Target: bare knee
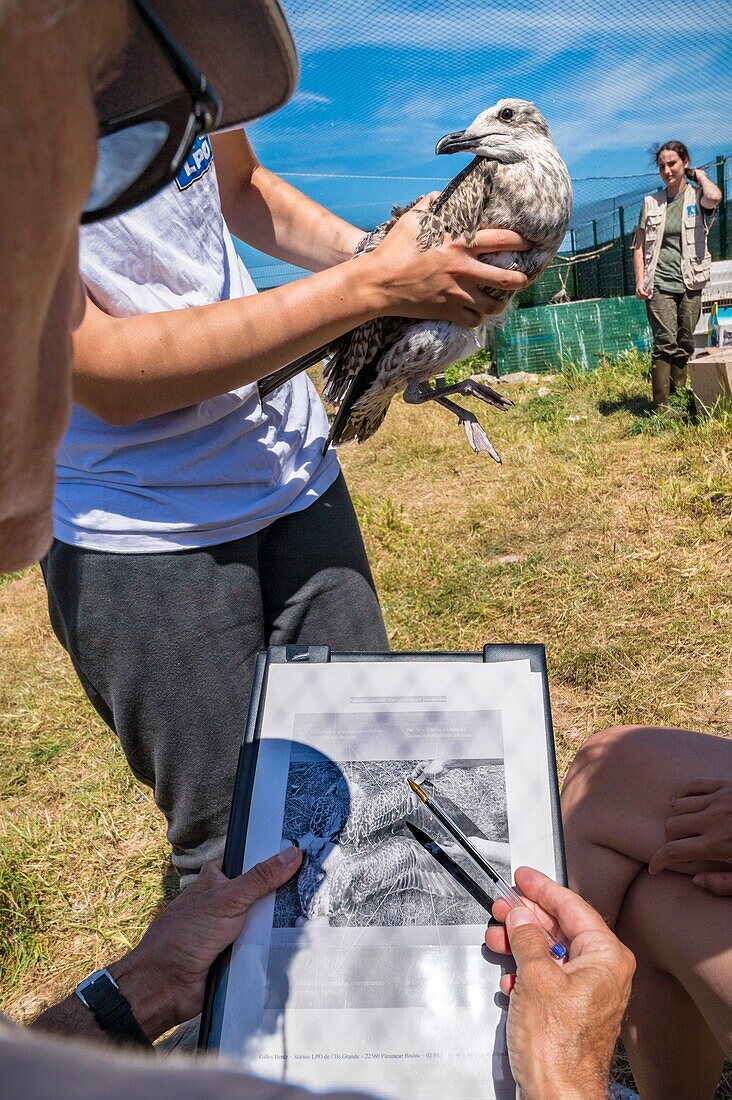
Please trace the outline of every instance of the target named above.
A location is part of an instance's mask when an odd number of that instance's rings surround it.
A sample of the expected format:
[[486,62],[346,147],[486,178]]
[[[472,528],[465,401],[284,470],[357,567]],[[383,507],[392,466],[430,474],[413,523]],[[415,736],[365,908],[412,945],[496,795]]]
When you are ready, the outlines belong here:
[[588,739],[579,750],[567,776],[562,794],[562,814],[569,841],[587,839],[608,844],[607,835],[614,837],[632,820],[637,833],[646,824],[644,851],[647,844],[654,843],[658,848],[663,842],[663,823],[668,815],[672,798],[680,782],[694,774],[720,774],[719,758],[729,743],[722,739],[674,728],[646,726],[619,726],[604,730]]
[[657,729],[653,727],[628,725],[608,728],[593,735],[581,746],[567,774],[562,793],[562,809],[565,820],[580,814],[595,815],[603,800],[614,797],[620,783],[625,792],[634,779],[647,783],[649,774],[648,768],[658,751]]

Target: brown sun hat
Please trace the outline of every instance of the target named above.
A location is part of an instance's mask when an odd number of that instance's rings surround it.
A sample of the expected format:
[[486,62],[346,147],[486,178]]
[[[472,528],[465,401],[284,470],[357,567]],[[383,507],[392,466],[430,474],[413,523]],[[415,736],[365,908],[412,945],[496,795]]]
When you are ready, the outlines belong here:
[[[149,0],[149,6],[220,97],[223,109],[217,129],[227,129],[271,112],[285,103],[294,92],[299,74],[297,54],[290,30],[278,0]],[[180,84],[169,65],[165,63],[151,35],[131,5],[131,35],[116,67],[117,76],[98,98],[97,107],[100,122],[118,118],[147,106],[153,106],[180,90]]]

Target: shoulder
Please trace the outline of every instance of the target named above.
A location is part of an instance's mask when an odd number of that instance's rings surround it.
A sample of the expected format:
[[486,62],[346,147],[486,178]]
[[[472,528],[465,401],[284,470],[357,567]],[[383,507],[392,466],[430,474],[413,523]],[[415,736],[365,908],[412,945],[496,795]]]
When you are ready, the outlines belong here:
[[643,212],[646,213],[658,210],[666,201],[666,194],[665,189],[663,189],[646,195],[643,201]]

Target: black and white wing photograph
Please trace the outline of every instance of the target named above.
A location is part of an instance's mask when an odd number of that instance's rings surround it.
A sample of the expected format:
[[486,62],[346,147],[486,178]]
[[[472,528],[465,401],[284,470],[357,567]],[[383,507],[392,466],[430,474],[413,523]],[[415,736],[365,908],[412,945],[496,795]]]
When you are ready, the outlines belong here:
[[[298,927],[311,920],[337,927],[424,925],[463,925],[486,923],[486,910],[465,888],[464,877],[450,872],[443,864],[453,862],[490,894],[490,883],[418,799],[406,781],[417,777],[428,789],[439,793],[440,801],[480,853],[506,877],[511,876],[503,760],[478,760],[306,762],[301,760],[290,764],[282,839],[299,845],[305,858],[298,876],[277,892],[273,924],[275,928]],[[432,839],[448,858],[440,863],[418,836]]]

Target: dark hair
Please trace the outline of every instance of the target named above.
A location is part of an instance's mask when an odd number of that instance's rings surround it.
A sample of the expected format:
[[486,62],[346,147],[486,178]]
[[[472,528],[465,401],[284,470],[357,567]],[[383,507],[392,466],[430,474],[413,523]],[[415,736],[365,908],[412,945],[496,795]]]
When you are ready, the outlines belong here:
[[661,153],[665,151],[671,151],[676,153],[682,161],[686,160],[691,161],[690,153],[686,145],[681,142],[672,140],[660,145],[656,145],[652,146],[650,151],[657,165]]

